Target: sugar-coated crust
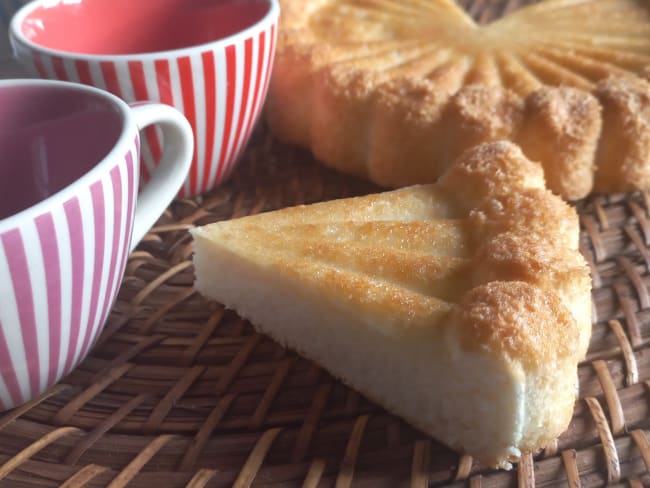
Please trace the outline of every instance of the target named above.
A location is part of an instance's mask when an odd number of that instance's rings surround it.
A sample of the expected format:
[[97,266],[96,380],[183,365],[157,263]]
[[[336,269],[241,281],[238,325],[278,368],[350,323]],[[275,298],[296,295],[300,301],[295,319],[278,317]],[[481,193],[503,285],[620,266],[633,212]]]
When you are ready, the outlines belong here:
[[[317,158],[332,167],[362,176],[384,186],[395,187],[435,181],[463,151],[479,143],[507,139],[519,144],[527,157],[543,166],[549,188],[567,200],[580,199],[590,192],[613,192],[650,188],[650,131],[646,130],[650,116],[650,85],[643,79],[650,50],[650,38],[641,40],[631,32],[650,26],[650,10],[644,3],[628,0],[614,2],[547,0],[524,8],[487,26],[478,26],[449,0],[431,0],[430,4],[408,0],[383,11],[379,3],[350,0],[320,0],[306,3],[300,0],[284,0],[280,40],[268,97],[267,114],[271,129],[281,140],[311,148]],[[618,23],[608,22],[618,8],[629,29],[622,29]],[[555,24],[564,14],[566,22],[575,22],[564,35]],[[581,28],[595,39],[573,37]]]
[[650,189],[650,83],[640,78],[608,78],[598,84],[595,93],[603,108],[604,125],[597,156],[597,165],[595,190],[601,192],[645,190]]
[[[302,294],[346,324],[352,337],[366,328],[407,349],[414,344],[431,343],[453,363],[463,364],[465,356],[488,363],[514,388],[522,423],[507,445],[493,445],[479,430],[440,440],[476,456],[486,465],[507,466],[522,452],[538,451],[566,428],[571,416],[577,383],[576,366],[585,355],[591,332],[591,306],[589,270],[577,247],[579,229],[575,210],[544,187],[542,170],[510,142],[486,143],[465,151],[436,184],[413,186],[394,191],[291,208],[209,225],[193,230],[200,261],[196,268],[198,290],[249,317],[255,326],[311,357],[308,331],[299,338],[286,336],[256,320],[255,304],[249,310],[246,282],[234,294],[221,277],[210,282],[210,261],[205,249],[214,249],[228,264],[242,259],[260,274],[255,286],[267,279],[271,282],[267,306],[273,308],[273,293],[288,293],[279,283],[291,283],[295,294]],[[406,415],[395,401],[386,406],[433,436],[441,431],[431,416]],[[346,371],[335,364],[327,366],[338,376],[364,393],[364,384],[346,376]],[[383,389],[365,393],[382,403]],[[271,313],[285,317],[285,309]],[[223,290],[215,294],[216,281]]]
[[578,250],[579,222],[575,210],[547,190],[527,189],[516,192],[486,198],[470,211],[470,216],[477,226],[481,226],[492,234],[515,229],[522,232],[533,232],[544,233],[558,240],[558,244],[571,250]]
[[[450,322],[463,349],[470,352],[480,351],[485,354],[499,356],[503,361],[513,363],[513,370],[522,367],[526,373],[526,405],[524,414],[527,418],[519,445],[515,447],[522,452],[533,452],[548,445],[565,429],[571,418],[577,381],[576,374],[577,358],[581,357],[580,331],[573,316],[559,297],[552,289],[525,281],[492,281],[469,290],[459,307],[452,312]],[[519,460],[515,455],[506,460],[501,459],[498,464],[507,466],[505,462]]]
[[545,180],[544,173],[541,167],[526,158],[519,147],[511,143],[503,141],[498,141],[490,144],[481,144],[465,151],[443,175],[438,182],[439,186],[449,192],[449,198],[455,200],[456,205],[461,206],[465,205],[467,210],[477,207],[477,203],[486,198],[493,198],[524,190],[545,190]]
[[567,309],[572,310],[578,327],[576,339],[574,330],[556,331],[560,336],[565,333],[572,337],[563,337],[578,346],[578,356],[584,357],[588,349],[591,329],[591,281],[588,268],[582,256],[577,252],[569,252],[562,246],[558,246],[552,234],[546,235],[542,229],[525,232],[510,231],[499,234],[479,247],[474,259],[473,278],[475,284],[479,285],[499,281],[518,281],[530,284],[542,289],[554,290]]
[[594,184],[595,158],[602,126],[601,107],[595,97],[588,93],[574,88],[563,87],[559,88],[542,87],[526,97],[522,124],[515,138],[518,144],[525,148],[526,155],[532,160],[543,162],[547,183],[556,193],[570,199],[580,198],[592,191]]
[[537,369],[549,364],[575,364],[575,359],[578,355],[578,330],[575,323],[575,319],[552,290],[521,281],[493,281],[471,289],[464,297],[462,301],[452,314],[451,321],[460,329],[458,333],[460,344],[467,349],[487,351],[502,356],[504,360],[522,363],[526,369]]
[[527,233],[538,233],[552,235],[570,249],[577,249],[578,245],[579,225],[578,218],[573,208],[546,189],[543,171],[539,166],[526,158],[519,147],[507,141],[499,141],[492,143],[484,143],[466,150],[442,176],[437,184],[455,206],[467,212],[474,225],[494,235],[509,229],[517,229]]
[[513,92],[495,86],[475,85],[467,85],[451,97],[441,118],[444,122],[443,148],[439,157],[444,161],[452,162],[468,148],[487,141],[508,140],[513,140],[522,121],[523,109],[523,100]]

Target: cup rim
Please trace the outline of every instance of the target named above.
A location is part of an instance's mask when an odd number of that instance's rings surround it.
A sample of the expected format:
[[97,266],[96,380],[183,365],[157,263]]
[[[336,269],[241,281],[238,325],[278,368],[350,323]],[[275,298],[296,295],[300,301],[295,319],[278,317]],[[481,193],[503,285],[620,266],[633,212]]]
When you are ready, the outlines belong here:
[[127,148],[133,144],[133,139],[138,133],[135,123],[130,117],[130,108],[125,102],[108,92],[94,87],[65,81],[54,80],[28,79],[16,79],[0,80],[0,89],[11,86],[34,87],[43,87],[50,90],[65,89],[82,91],[94,96],[103,98],[118,109],[122,123],[119,135],[110,151],[89,170],[60,190],[32,205],[28,206],[17,212],[0,220],[0,234],[8,230],[19,227],[20,223],[46,213],[51,208],[72,198],[78,190],[79,186],[88,186],[93,182],[99,179],[107,170],[107,166],[111,166],[116,156],[126,152]]
[[32,0],[17,11],[10,21],[9,30],[10,37],[33,50],[45,53],[50,56],[54,56],[62,58],[70,58],[101,61],[111,61],[152,60],[164,57],[177,57],[205,51],[207,49],[217,49],[223,46],[242,42],[265,29],[267,25],[276,24],[280,14],[280,7],[279,0],[264,0],[269,4],[269,9],[261,19],[236,33],[208,42],[175,49],[139,53],[119,54],[93,54],[52,48],[33,42],[22,33],[21,28],[26,17],[39,7],[52,0]]

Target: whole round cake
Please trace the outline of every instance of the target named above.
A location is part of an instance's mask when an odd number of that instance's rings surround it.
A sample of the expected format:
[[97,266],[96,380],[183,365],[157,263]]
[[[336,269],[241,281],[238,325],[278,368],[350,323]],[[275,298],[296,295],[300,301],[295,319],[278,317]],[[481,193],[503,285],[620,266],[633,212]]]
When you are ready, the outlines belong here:
[[480,26],[452,0],[284,0],[276,62],[269,92],[267,115],[271,129],[279,139],[311,149],[316,157],[328,166],[365,177],[382,186],[395,187],[435,181],[459,154],[478,143],[507,139],[520,145],[526,156],[542,165],[549,188],[567,199],[579,199],[592,191],[608,192],[650,189],[650,85],[644,76],[650,61],[650,4],[636,0],[546,0],[520,9],[489,24]]

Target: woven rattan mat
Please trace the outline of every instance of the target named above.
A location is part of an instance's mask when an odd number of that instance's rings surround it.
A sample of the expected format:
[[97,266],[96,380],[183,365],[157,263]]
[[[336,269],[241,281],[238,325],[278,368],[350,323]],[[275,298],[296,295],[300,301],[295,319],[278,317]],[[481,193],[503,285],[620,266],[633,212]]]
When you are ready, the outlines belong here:
[[[88,358],[71,374],[39,400],[0,415],[0,485],[19,488],[60,486],[211,487],[238,486],[290,487],[507,486],[650,486],[650,446],[648,442],[650,391],[650,194],[593,197],[579,204],[583,227],[581,247],[592,268],[595,320],[589,356],[579,368],[581,393],[570,428],[546,451],[527,458],[511,472],[486,470],[433,441],[331,378],[326,372],[253,331],[250,325],[216,303],[209,303],[193,291],[190,238],[186,230],[192,226],[287,206],[370,192],[376,188],[320,167],[307,153],[278,144],[261,125],[236,172],[225,186],[198,199],[175,202],[130,258],[123,285],[102,337]],[[478,18],[487,19],[514,7],[514,2],[478,2],[469,9]]]

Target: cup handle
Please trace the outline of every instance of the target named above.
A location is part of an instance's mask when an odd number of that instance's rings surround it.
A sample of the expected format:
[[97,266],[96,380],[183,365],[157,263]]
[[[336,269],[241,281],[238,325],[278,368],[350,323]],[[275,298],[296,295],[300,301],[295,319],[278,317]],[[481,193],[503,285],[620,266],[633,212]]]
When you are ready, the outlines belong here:
[[138,102],[130,105],[137,126],[140,131],[149,125],[157,124],[162,130],[164,144],[162,157],[151,178],[141,190],[138,197],[130,250],[131,252],[164,211],[177,194],[186,178],[191,164],[194,147],[193,133],[190,124],[180,112],[168,105],[148,102]]

